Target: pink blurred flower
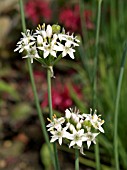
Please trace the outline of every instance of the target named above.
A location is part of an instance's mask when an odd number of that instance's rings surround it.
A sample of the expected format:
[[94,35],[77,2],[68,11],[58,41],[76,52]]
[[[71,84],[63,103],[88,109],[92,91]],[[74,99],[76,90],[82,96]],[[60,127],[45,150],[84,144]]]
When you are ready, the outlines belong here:
[[[64,8],[60,11],[59,18],[59,22],[64,25],[65,28],[69,30],[67,31],[75,32],[79,32],[80,34],[81,30],[81,23],[79,9],[79,5],[75,5],[73,9],[71,8]],[[93,29],[94,27],[94,25],[91,20],[92,12],[88,10],[85,10],[84,12],[84,16],[86,27],[89,29]]]
[[25,12],[27,16],[33,23],[33,24],[37,24],[41,21],[40,20],[46,21],[44,22],[49,22],[51,19],[52,12],[51,10],[48,2],[41,0],[28,0],[28,1],[25,5]]

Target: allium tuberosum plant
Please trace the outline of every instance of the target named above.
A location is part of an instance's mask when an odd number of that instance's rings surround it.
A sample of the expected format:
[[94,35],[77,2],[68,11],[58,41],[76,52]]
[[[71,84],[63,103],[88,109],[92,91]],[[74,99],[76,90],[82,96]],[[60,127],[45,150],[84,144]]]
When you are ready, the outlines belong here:
[[[45,128],[45,124],[43,116],[41,113],[38,114],[40,119],[43,132],[50,151],[54,166],[55,170],[59,170],[60,168],[57,152],[56,143],[57,139],[60,145],[61,145],[64,139],[69,147],[69,148],[73,147],[75,150],[75,170],[79,170],[79,154],[78,149],[82,154],[85,141],[89,149],[92,142],[96,145],[96,138],[100,132],[104,133],[104,129],[101,127],[104,121],[100,119],[97,115],[95,110],[92,116],[92,109],[90,109],[90,114],[80,113],[78,110],[68,109],[65,110],[65,117],[57,118],[55,114],[53,114],[52,104],[51,87],[51,77],[54,77],[53,66],[63,57],[69,56],[72,59],[74,59],[75,47],[79,46],[79,41],[77,37],[72,34],[66,33],[64,28],[62,28],[57,24],[52,25],[48,25],[44,24],[38,26],[34,33],[28,29],[21,33],[23,37],[20,40],[17,44],[15,51],[19,51],[19,53],[23,53],[23,58],[28,58],[28,63],[30,60],[31,64],[35,60],[40,63],[43,67],[47,69],[48,98],[50,118],[47,119],[51,122],[47,126],[52,136],[50,142],[53,143],[53,154],[49,144],[49,140],[47,136],[47,132]],[[40,112],[40,108],[38,104],[35,85],[34,84],[33,92],[34,90],[36,104],[39,111]],[[23,15],[22,1],[20,1],[21,12]],[[22,14],[22,20],[24,19]],[[33,77],[32,82],[33,84]]]

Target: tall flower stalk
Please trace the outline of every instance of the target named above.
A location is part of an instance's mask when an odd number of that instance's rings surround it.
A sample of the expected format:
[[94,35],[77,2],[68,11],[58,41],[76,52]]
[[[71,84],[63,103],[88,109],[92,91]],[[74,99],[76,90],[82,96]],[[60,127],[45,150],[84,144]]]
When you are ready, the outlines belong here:
[[114,122],[114,149],[115,165],[115,169],[118,170],[120,169],[119,165],[119,161],[118,146],[118,119],[119,107],[119,103],[121,91],[122,80],[123,76],[124,70],[125,61],[127,53],[127,42],[126,42],[122,57],[121,64],[121,66],[119,76],[117,90],[117,92],[115,106]]
[[[30,60],[28,57],[27,61],[29,73],[32,87],[33,92],[36,106],[37,110],[37,111],[41,125],[42,130],[44,135],[45,140],[49,150],[51,157],[51,159],[55,167],[55,163],[54,158],[51,148],[51,146],[49,140],[48,134],[46,128],[44,118],[42,113],[41,110],[37,94],[36,87],[34,80],[32,66],[30,62]],[[24,16],[23,1],[21,0],[19,0],[20,8],[21,15],[22,27],[24,34],[26,31],[25,16]]]
[[75,149],[75,170],[79,170],[79,150],[77,149]]
[[[52,100],[51,85],[51,77],[52,77],[50,68],[47,68],[47,75],[48,89],[48,99],[49,107],[50,119],[52,120],[53,115],[52,104]],[[56,170],[60,170],[60,167],[58,158],[58,154],[57,150],[56,143],[53,144],[54,154],[55,162]]]
[[44,68],[47,68],[47,73],[48,93],[49,108],[50,116],[51,121],[53,118],[52,104],[51,87],[51,77],[54,77],[53,67],[61,58],[66,56],[67,55],[74,59],[75,46],[79,46],[79,42],[80,42],[74,35],[74,34],[65,33],[64,27],[63,29],[58,25],[47,25],[46,27],[45,23],[41,25],[38,25],[38,26],[34,33],[28,29],[26,31],[24,23],[25,23],[24,17],[23,6],[22,1],[20,1],[21,10],[22,12],[23,24],[24,32],[21,33],[22,37],[18,43],[17,41],[16,49],[13,51],[19,51],[19,53],[25,52],[23,53],[26,55],[21,58],[27,58],[31,81],[35,99],[35,101],[37,108],[41,124],[45,139],[49,147],[50,154],[54,164],[55,170],[59,170],[59,164],[57,152],[56,144],[54,144],[54,155],[51,151],[51,148],[46,130],[46,128],[44,120],[40,107],[36,91],[36,87],[34,81],[31,63],[35,60],[41,64]]
[[[98,7],[97,22],[96,33],[95,48],[94,64],[94,68],[93,83],[93,108],[95,108],[97,104],[97,93],[96,95],[97,91],[97,70],[98,58],[98,54],[99,40],[100,26],[101,12],[101,8],[102,0],[98,0]],[[100,170],[100,158],[99,151],[99,147],[98,140],[95,146],[95,151],[96,165],[96,169],[99,170]]]

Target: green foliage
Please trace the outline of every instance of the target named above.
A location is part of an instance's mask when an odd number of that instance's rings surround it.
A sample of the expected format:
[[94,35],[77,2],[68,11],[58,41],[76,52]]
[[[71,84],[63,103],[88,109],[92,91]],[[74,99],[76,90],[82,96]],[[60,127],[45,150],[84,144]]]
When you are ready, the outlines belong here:
[[19,99],[19,96],[14,87],[11,85],[2,80],[0,80],[0,93],[6,92],[7,93],[13,97],[11,98],[15,98],[13,99],[17,100]]
[[52,167],[52,162],[50,158],[51,158],[50,153],[48,147],[46,143],[44,143],[41,148],[40,153],[41,160],[45,168],[45,170],[50,170]]
[[23,120],[29,118],[29,116],[30,116],[32,112],[32,107],[28,104],[30,103],[20,103],[16,105],[14,105],[11,109],[11,111],[12,121],[16,121]]

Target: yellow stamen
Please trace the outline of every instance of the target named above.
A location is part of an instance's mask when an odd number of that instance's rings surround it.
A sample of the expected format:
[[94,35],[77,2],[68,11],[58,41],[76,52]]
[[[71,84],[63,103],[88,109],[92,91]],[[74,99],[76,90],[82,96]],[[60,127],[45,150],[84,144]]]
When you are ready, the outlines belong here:
[[37,30],[41,30],[41,27],[39,23],[37,29]]
[[48,118],[46,119],[50,122],[53,122]]
[[54,118],[56,118],[56,115],[54,113]]

